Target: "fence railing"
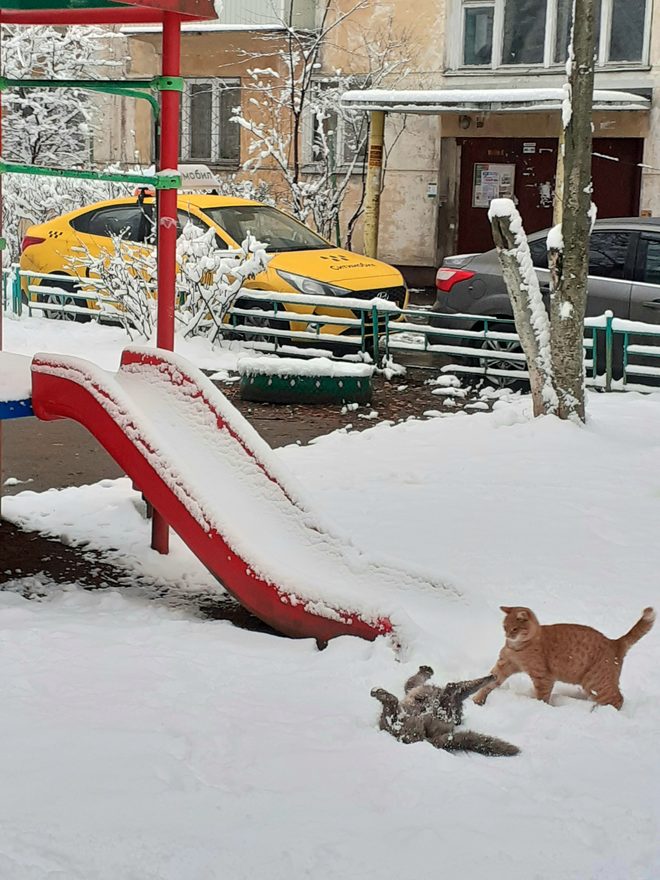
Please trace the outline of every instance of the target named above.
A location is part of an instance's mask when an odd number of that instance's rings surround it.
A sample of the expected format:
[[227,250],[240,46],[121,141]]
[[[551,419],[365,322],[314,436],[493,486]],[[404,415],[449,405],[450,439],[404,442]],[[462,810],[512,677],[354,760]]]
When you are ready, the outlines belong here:
[[[443,317],[429,309],[414,307],[403,309],[384,299],[363,300],[358,297],[332,297],[243,289],[226,315],[223,336],[242,340],[257,350],[297,355],[360,358],[379,363],[385,358],[421,353],[433,356],[437,369],[494,380],[504,384],[528,380],[525,357],[520,347],[513,320],[496,316],[457,314],[445,316],[469,326],[469,330],[437,325]],[[586,319],[584,344],[587,384],[607,390],[649,390],[649,386],[660,387],[660,326],[619,319],[608,313]],[[117,297],[103,292],[101,281],[85,278],[82,289],[62,288],[62,276],[22,272],[13,267],[2,274],[3,305],[20,315],[24,308],[30,314],[99,320],[118,318]],[[87,301],[95,301],[95,308],[88,308]]]

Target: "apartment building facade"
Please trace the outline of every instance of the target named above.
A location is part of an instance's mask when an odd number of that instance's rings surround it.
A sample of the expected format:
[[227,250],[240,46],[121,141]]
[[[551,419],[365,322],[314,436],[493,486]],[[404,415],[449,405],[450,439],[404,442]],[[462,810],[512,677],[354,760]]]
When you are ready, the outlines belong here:
[[[564,83],[572,0],[419,0],[414,11],[402,0],[366,0],[338,27],[321,58],[319,80],[340,68],[362,77],[357,40],[385,23],[402,36],[410,54],[405,75],[399,76],[393,88],[462,89],[467,99],[465,112],[389,116],[386,125],[387,166],[382,194],[379,257],[404,268],[410,280],[424,284],[444,255],[491,247],[487,216],[488,199],[494,195],[512,195],[517,201],[529,231],[550,225],[561,113],[524,107],[518,112],[478,111],[469,100],[470,90],[557,87]],[[293,9],[283,0],[226,0],[222,21],[184,30],[182,42],[183,75],[188,78],[182,106],[182,161],[207,162],[221,175],[239,177],[249,151],[249,134],[230,121],[234,107],[252,100],[248,71],[258,65],[265,81],[285,75],[283,24],[290,21],[302,30],[318,26],[319,0],[295,0]],[[660,212],[660,108],[656,97],[660,67],[660,15],[657,0],[598,0],[596,88],[629,92],[649,98],[649,108],[604,110],[594,114],[594,198],[602,217]],[[133,75],[143,75],[158,68],[159,34],[135,27],[128,32]],[[152,149],[148,115],[137,115],[133,124],[134,140],[128,139],[136,157],[146,162]],[[362,196],[362,177],[358,173],[345,205],[349,215]],[[258,175],[278,197],[277,171],[267,168]],[[313,158],[314,125],[303,128],[304,149]],[[345,13],[356,6],[336,0]],[[360,248],[359,232],[352,245]]]

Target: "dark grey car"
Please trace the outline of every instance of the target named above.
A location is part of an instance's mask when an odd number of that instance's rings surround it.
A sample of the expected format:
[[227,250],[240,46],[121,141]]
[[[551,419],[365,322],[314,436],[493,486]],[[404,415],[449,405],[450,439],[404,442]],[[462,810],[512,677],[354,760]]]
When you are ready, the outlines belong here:
[[[660,218],[618,218],[597,221],[590,239],[587,316],[598,316],[611,309],[615,317],[660,325]],[[477,318],[455,318],[456,313],[512,319],[512,309],[495,249],[487,252],[447,258],[438,271],[436,281],[437,293],[432,324],[437,327],[467,330],[482,329],[484,323]],[[547,268],[546,230],[527,236],[543,296],[549,299],[549,272]],[[484,339],[481,347],[496,351],[520,350],[516,343]],[[489,328],[512,332],[512,324],[498,325],[488,321]],[[524,362],[512,359],[508,367],[524,368]],[[446,342],[448,337],[432,337],[431,341]],[[480,342],[471,341],[470,346],[474,348]]]

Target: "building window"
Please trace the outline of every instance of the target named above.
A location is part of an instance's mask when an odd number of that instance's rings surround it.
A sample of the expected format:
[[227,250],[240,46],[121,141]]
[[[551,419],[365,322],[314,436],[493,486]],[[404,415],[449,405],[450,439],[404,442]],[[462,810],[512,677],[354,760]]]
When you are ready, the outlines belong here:
[[[487,67],[494,68],[510,66],[549,67],[565,64],[569,45],[573,0],[491,0],[485,3],[474,0],[455,0],[457,10],[456,23],[460,22],[461,38],[455,43],[461,47],[460,57],[453,60],[452,67]],[[597,65],[638,65],[647,63],[650,25],[651,0],[596,0],[595,39]]]
[[365,160],[368,140],[368,117],[365,113],[343,110],[340,115],[337,110],[341,93],[349,88],[363,88],[367,87],[364,79],[355,79],[347,84],[329,80],[316,83],[310,113],[310,147],[308,151],[308,162],[339,167],[350,165],[361,166]]
[[464,35],[463,64],[469,66],[480,66],[484,65],[491,66],[492,62],[493,38],[494,5],[466,5],[464,9]]
[[544,57],[547,0],[506,0],[504,7],[504,14],[501,64],[519,64],[530,65],[543,63]]
[[237,166],[240,160],[240,126],[230,120],[240,103],[240,84],[239,80],[205,79],[186,79],[181,106],[181,161],[186,162],[201,162],[214,165]]

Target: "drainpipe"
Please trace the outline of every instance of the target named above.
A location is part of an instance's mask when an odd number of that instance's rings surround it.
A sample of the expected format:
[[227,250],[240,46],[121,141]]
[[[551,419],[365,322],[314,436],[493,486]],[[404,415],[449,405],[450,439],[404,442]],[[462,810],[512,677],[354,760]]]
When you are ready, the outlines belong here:
[[385,111],[370,111],[370,127],[366,181],[365,200],[364,236],[364,251],[366,256],[376,258],[378,251],[379,215],[381,188]]

